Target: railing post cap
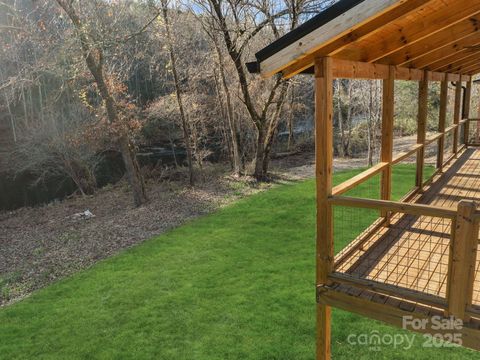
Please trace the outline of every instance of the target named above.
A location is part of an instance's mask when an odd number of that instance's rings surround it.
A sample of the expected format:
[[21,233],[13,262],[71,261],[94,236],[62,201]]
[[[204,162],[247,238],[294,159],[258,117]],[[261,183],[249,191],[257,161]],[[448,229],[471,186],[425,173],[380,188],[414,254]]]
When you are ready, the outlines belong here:
[[475,201],[471,200],[469,200],[463,199],[458,202],[458,208],[463,207],[463,208],[467,208],[469,207],[475,209],[477,208],[477,205]]

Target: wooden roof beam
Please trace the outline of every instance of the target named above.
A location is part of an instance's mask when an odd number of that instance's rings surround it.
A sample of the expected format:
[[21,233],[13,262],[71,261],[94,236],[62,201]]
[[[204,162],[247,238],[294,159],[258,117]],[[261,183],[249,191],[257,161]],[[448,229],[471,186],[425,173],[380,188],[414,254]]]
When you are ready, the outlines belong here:
[[[332,58],[332,73],[334,78],[372,79],[387,79],[389,75],[389,65],[380,64],[376,64],[346,60]],[[423,80],[426,72],[422,70],[413,69],[395,66],[395,80],[404,80],[419,81]],[[450,81],[468,81],[470,77],[462,76],[458,74],[435,72],[427,72],[429,77],[428,81],[441,81],[445,80]]]
[[469,49],[464,49],[456,53],[451,54],[451,55],[437,60],[431,63],[426,66],[427,69],[433,71],[438,71],[440,69],[460,61],[466,61],[466,60],[476,56],[476,52],[473,52]]
[[328,56],[337,53],[350,44],[366,37],[377,31],[387,24],[416,10],[423,5],[432,1],[433,0],[411,0],[405,2],[399,6],[394,8],[390,11],[387,11],[371,21],[366,23],[359,27],[346,33],[342,36],[331,42],[328,42],[323,46],[315,50],[315,53],[307,56],[284,69],[283,74],[284,78],[289,78],[299,73],[312,66],[314,62],[314,58]]
[[[476,13],[476,15],[432,35],[424,38],[423,40],[407,46],[399,51],[383,57],[377,61],[378,63],[399,65],[402,66],[407,64],[411,64],[413,60],[420,58],[433,53],[437,50],[445,46],[452,44],[453,47],[458,46],[456,43],[460,43],[463,39],[478,39],[478,32],[480,24],[480,15]],[[408,65],[417,67],[419,65]]]
[[480,61],[478,61],[474,63],[469,65],[470,66],[465,66],[461,71],[466,74],[470,73],[472,70],[476,70],[480,65]]
[[[441,1],[436,4],[437,9],[428,16],[419,21],[409,23],[408,26],[404,26],[399,22],[397,28],[386,36],[374,48],[367,46],[362,50],[364,41],[357,41],[350,46],[346,50],[345,54],[352,60],[370,62],[374,62],[416,43],[432,36],[458,23],[463,21],[476,14],[480,11],[480,2],[468,0],[458,0],[454,1]],[[361,51],[355,51],[360,47]],[[353,50],[352,52],[347,50]]]
[[471,66],[471,65],[480,63],[480,53],[476,53],[475,56],[470,57],[449,65],[438,70],[442,72],[463,73],[466,68]]
[[[435,50],[426,54],[416,58],[416,59],[404,64],[408,67],[425,68],[431,70],[435,70],[429,67],[429,65],[439,60],[443,60],[455,54],[460,51],[466,51],[470,47],[478,45],[480,42],[480,34],[474,33],[469,36],[463,39],[456,41],[452,43],[446,44]],[[449,63],[447,60],[447,66]]]
[[477,74],[480,73],[480,64],[477,68],[470,70],[467,74],[467,75],[472,76]]
[[353,32],[366,24],[403,5],[406,1],[390,0],[365,0],[336,18],[306,35],[300,40],[284,48],[260,63],[260,72],[263,77],[269,77],[307,56],[312,54],[320,48],[337,40]]

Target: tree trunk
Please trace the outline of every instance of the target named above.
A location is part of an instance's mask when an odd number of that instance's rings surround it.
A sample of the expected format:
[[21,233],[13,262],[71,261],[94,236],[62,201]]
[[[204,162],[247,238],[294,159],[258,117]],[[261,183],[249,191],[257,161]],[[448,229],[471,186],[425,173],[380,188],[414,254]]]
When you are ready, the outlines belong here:
[[294,88],[292,85],[291,95],[292,93],[291,99],[289,116],[288,117],[288,136],[287,151],[290,152],[294,143],[294,128],[293,124],[294,122],[294,111],[293,106],[295,101]]
[[176,92],[176,97],[179,109],[182,124],[182,128],[185,146],[187,154],[187,160],[189,171],[189,183],[192,187],[194,184],[194,177],[192,153],[192,148],[191,144],[190,131],[186,117],[181,92],[179,79],[177,69],[176,59],[170,27],[168,16],[168,9],[166,0],[162,0],[162,12],[164,21],[168,44],[169,54],[172,67],[172,71],[174,79],[174,83]]
[[272,133],[267,133],[267,135],[265,141],[265,147],[263,157],[263,162],[262,166],[263,176],[266,177],[268,173],[268,170],[270,161],[271,149],[274,142],[277,127],[275,126],[273,129]]
[[120,137],[119,143],[122,155],[123,160],[125,164],[127,176],[132,189],[135,206],[139,206],[146,202],[147,200],[144,181],[140,171],[139,165],[135,155],[134,149],[127,136]]
[[217,44],[214,45],[217,49],[217,53],[219,60],[219,65],[223,89],[225,93],[226,100],[227,114],[227,118],[229,126],[232,147],[233,163],[233,171],[236,176],[241,176],[242,166],[239,148],[239,134],[236,123],[235,119],[234,114],[230,91],[227,84],[225,72],[223,59]]
[[271,149],[273,145],[277,131],[280,118],[280,114],[285,100],[288,92],[289,85],[289,81],[284,81],[282,83],[278,101],[277,102],[275,110],[268,125],[267,132],[265,138],[264,144],[265,150],[264,148],[262,171],[263,169],[263,176],[266,177],[268,173],[268,169],[270,160]]
[[264,170],[265,138],[265,131],[262,126],[262,128],[258,128],[257,137],[257,143],[255,155],[255,160],[254,171],[253,175],[257,181],[261,181],[265,180],[266,174]]

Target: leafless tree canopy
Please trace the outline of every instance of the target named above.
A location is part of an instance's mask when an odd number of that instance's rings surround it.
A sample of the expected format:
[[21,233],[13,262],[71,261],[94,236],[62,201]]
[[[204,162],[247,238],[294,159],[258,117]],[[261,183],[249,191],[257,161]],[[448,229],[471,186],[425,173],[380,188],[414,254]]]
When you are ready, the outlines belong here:
[[[82,194],[93,193],[97,187],[96,168],[106,150],[121,153],[136,205],[140,205],[148,199],[136,153],[139,147],[150,145],[185,151],[185,161],[175,158],[176,166],[188,165],[191,185],[202,170],[204,161],[228,161],[235,175],[252,175],[259,180],[268,179],[269,161],[275,152],[293,152],[312,146],[313,93],[311,77],[302,75],[287,81],[277,77],[267,80],[248,73],[244,63],[253,60],[255,52],[335,2],[331,0],[141,0],[106,1],[54,0],[0,0],[0,149],[2,170],[15,174],[28,171],[39,181],[52,174],[67,176],[74,182]],[[373,163],[377,157],[381,100],[378,83],[347,80],[335,81],[335,152],[340,156],[368,155],[368,162]],[[415,107],[407,94],[412,93],[408,84],[400,84],[396,118],[400,119],[396,130],[407,136],[415,121]],[[432,89],[432,97],[439,97]]]

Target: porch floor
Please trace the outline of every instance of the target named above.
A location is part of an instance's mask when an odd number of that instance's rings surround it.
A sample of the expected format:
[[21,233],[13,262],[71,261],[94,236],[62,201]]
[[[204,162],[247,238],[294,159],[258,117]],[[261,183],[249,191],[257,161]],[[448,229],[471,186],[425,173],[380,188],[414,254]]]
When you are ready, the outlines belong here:
[[[450,219],[400,214],[393,214],[390,225],[381,227],[363,241],[362,245],[354,251],[349,246],[336,257],[335,271],[363,279],[404,288],[444,298],[446,294],[446,287],[448,270],[451,223]],[[469,148],[462,153],[422,194],[416,196],[412,202],[456,209],[458,202],[463,199],[480,201],[480,150]],[[477,258],[476,277],[474,284],[473,305],[480,305],[480,253]]]

